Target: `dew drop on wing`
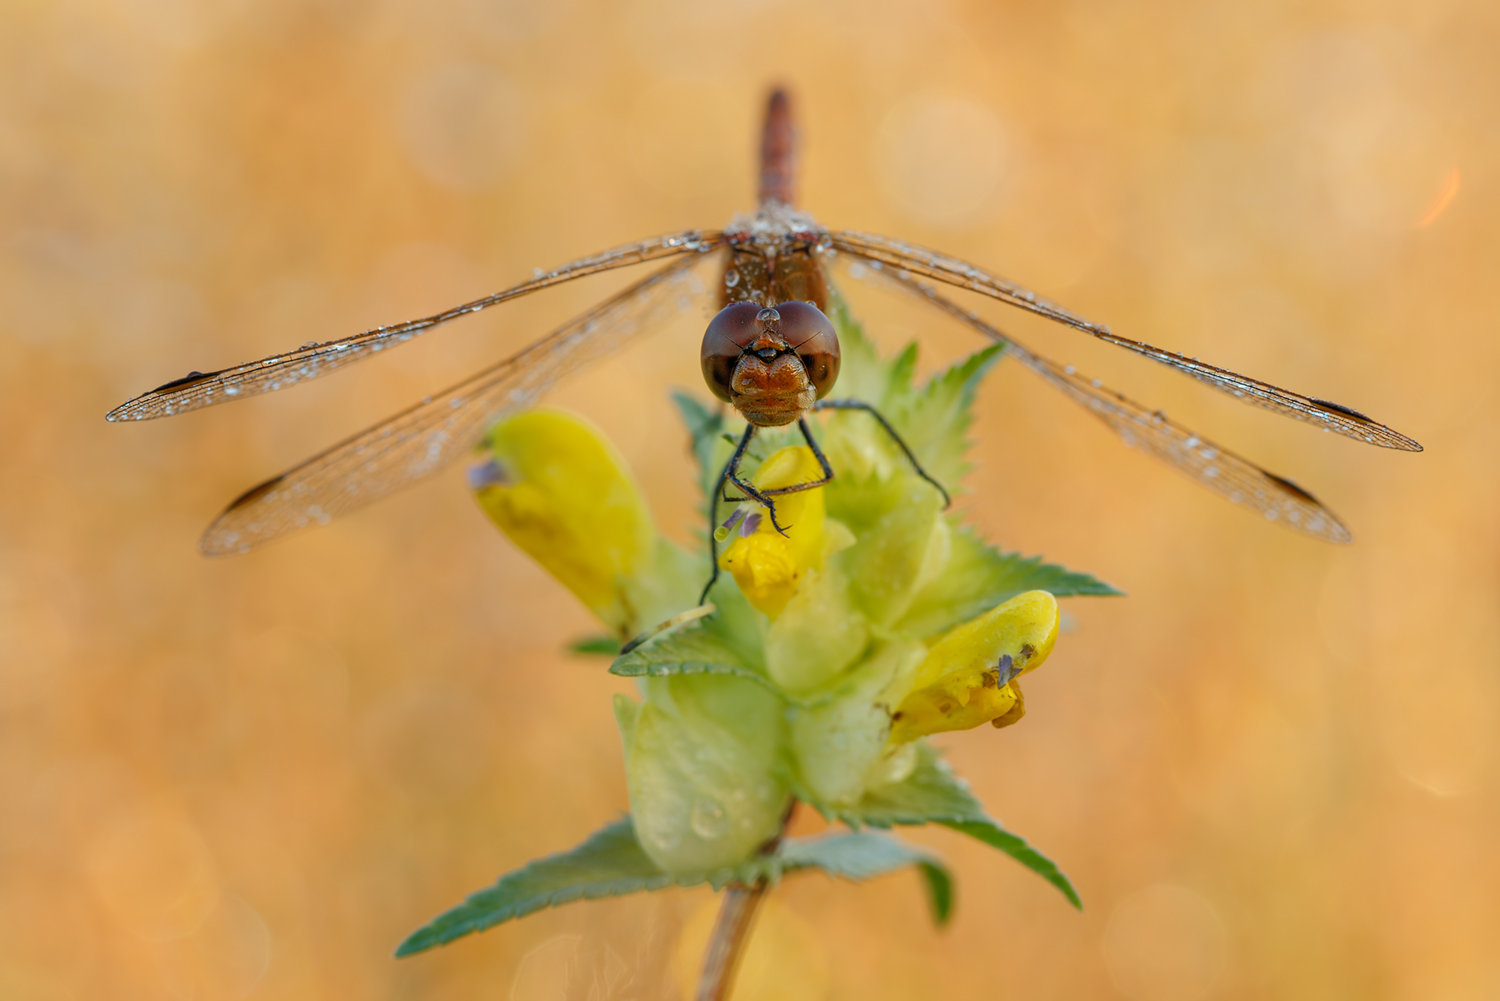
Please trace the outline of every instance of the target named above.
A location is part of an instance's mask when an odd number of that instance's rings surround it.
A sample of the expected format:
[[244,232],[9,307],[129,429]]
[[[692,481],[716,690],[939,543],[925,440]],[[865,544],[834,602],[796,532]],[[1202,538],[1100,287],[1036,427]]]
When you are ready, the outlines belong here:
[[205,373],[195,370],[189,372],[186,376],[172,380],[154,388],[151,392],[156,393],[191,383],[205,377]]

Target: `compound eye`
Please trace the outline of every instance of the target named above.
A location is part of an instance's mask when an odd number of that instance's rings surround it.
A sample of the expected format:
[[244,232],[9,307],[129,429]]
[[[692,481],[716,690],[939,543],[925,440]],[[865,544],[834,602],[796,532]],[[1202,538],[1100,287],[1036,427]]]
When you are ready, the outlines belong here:
[[700,351],[700,364],[706,383],[715,396],[728,403],[731,399],[731,384],[735,368],[742,353],[760,335],[760,326],[756,323],[761,307],[751,302],[743,301],[726,306],[712,319],[705,332]]
[[829,319],[814,304],[798,301],[780,303],[776,308],[781,317],[780,334],[803,362],[818,399],[824,398],[836,382],[841,362],[840,348],[835,329]]

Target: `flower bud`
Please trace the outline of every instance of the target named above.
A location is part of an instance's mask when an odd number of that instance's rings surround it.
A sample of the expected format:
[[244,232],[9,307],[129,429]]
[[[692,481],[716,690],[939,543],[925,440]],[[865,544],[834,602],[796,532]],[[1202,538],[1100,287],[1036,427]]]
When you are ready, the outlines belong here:
[[[774,497],[777,522],[786,534],[777,531],[765,506],[747,500],[728,524],[737,536],[720,557],[719,567],[731,574],[750,603],[773,620],[781,614],[807,570],[823,566],[825,513],[822,487]],[[809,447],[795,445],[777,451],[763,462],[750,482],[759,490],[771,490],[822,479],[823,470]]]
[[700,675],[653,679],[646,684],[647,701],[639,706],[624,695],[616,695],[615,709],[624,744],[631,810],[640,844],[650,858],[668,872],[700,871],[735,865],[747,859],[780,832],[791,795],[779,772],[785,731],[780,700],[760,684],[741,678]]
[[479,463],[470,469],[470,483],[483,510],[506,535],[567,587],[604,622],[622,636],[630,636],[640,627],[629,593],[629,582],[650,560],[656,533],[639,489],[621,457],[597,428],[578,416],[554,410],[536,410],[523,413],[494,425],[478,450]]
[[990,721],[1002,726],[1019,719],[1020,694],[1013,679],[1043,663],[1056,643],[1060,618],[1056,600],[1049,592],[1035,590],[1018,595],[985,614],[952,629],[933,645],[915,671],[892,688],[903,692],[892,715],[891,742],[899,743],[937,732],[968,729]]

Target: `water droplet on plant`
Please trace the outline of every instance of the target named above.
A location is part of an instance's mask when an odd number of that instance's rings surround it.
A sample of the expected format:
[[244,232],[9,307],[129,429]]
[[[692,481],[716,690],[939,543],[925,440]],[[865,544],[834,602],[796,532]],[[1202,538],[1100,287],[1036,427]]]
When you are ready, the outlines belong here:
[[728,815],[721,803],[711,799],[701,798],[694,802],[690,817],[690,823],[694,832],[699,836],[707,840],[719,839],[727,832],[729,824]]

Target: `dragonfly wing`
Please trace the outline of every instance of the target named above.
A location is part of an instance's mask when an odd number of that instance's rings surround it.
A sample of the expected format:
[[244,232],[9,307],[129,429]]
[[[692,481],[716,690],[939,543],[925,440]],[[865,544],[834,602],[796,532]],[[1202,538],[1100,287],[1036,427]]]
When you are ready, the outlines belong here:
[[1232,502],[1262,513],[1265,518],[1300,532],[1334,543],[1350,543],[1353,537],[1340,520],[1309,493],[1291,481],[1271,473],[1208,440],[1169,418],[1054,362],[1011,345],[1016,358],[1114,429],[1126,444],[1164,460],[1189,477]]
[[1128,445],[1158,457],[1202,485],[1231,501],[1262,513],[1266,519],[1326,541],[1348,544],[1353,537],[1339,519],[1307,491],[1198,435],[1190,429],[1074,371],[1034,353],[962,307],[938,294],[932,287],[907,276],[889,274],[885,276],[993,340],[1005,344],[1008,353],[1110,426]]
[[1022,287],[967,263],[931,250],[881,236],[852,232],[830,233],[832,247],[868,261],[872,267],[893,269],[980,293],[1072,327],[1187,374],[1242,401],[1373,445],[1407,451],[1422,451],[1421,444],[1359,412],[1336,403],[1307,396],[1167,350],[1111,333],[1108,327],[1088,321]]
[[182,413],[225,402],[290,387],[401,344],[438,325],[523,295],[592,274],[668,257],[705,252],[720,246],[724,237],[718,231],[686,231],[624,246],[572,262],[516,286],[425,318],[373,329],[338,340],[304,345],[296,350],[214,372],[195,372],[149,391],[107,413],[108,421],[144,420]]
[[199,544],[205,555],[239,554],[294,530],[319,524],[366,505],[433,474],[468,452],[496,419],[529,406],[560,378],[610,353],[675,310],[688,308],[697,302],[704,286],[691,271],[696,259],[677,260],[565,324],[517,354],[328,449],[240,496],[208,527]]

